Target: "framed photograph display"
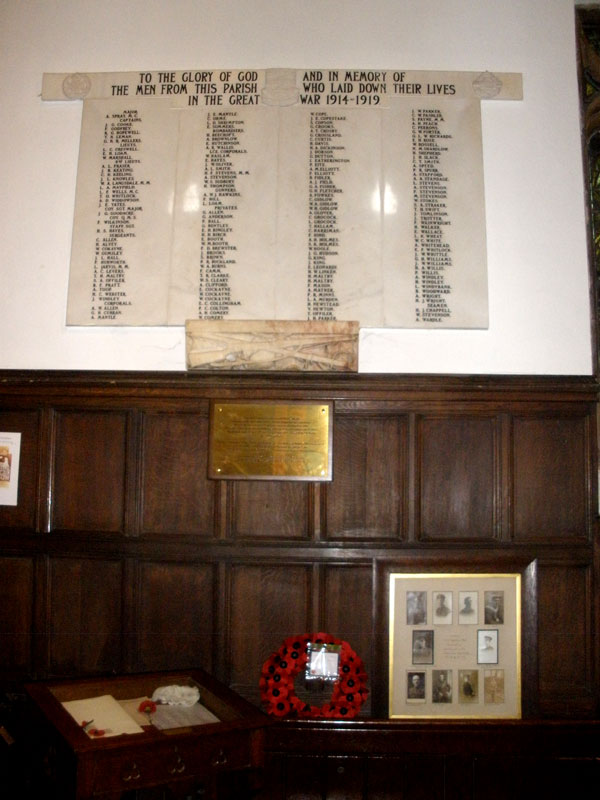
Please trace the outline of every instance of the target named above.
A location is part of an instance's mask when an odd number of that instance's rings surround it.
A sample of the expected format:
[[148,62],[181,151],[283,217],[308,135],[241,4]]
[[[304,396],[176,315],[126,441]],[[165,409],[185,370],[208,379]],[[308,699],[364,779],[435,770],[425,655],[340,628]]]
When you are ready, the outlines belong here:
[[394,718],[521,718],[521,573],[394,573],[389,574],[389,717]]

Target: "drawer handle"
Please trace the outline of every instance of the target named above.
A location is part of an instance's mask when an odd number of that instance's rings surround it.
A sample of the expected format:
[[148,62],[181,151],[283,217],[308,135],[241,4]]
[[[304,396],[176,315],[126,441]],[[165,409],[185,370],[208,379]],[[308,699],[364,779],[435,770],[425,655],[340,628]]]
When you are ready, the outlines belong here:
[[223,750],[221,749],[214,758],[212,762],[212,766],[224,766],[227,762],[227,756]]
[[133,762],[128,772],[124,772],[122,775],[122,779],[124,782],[128,782],[132,780],[139,780],[141,776],[140,770],[135,762]]

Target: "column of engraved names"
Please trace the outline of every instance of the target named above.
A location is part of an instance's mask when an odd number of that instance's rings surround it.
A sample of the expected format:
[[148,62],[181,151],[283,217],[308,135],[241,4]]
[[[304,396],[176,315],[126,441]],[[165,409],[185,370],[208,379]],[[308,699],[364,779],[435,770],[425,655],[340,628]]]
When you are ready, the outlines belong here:
[[236,266],[235,252],[238,248],[231,238],[234,218],[238,208],[238,199],[241,194],[238,187],[238,180],[241,174],[248,175],[250,171],[236,169],[234,162],[237,156],[247,154],[241,143],[245,125],[244,120],[235,112],[212,112],[207,115],[205,138],[204,177],[201,226],[201,243],[198,306],[199,319],[224,319],[228,314],[231,306],[240,305],[240,301],[232,299],[230,280],[232,267]]
[[437,109],[413,109],[412,114],[412,137],[414,244],[415,322],[436,323],[451,317],[452,313],[445,298],[452,293],[452,287],[447,282],[447,270],[452,267],[452,254],[451,247],[445,236],[446,226],[451,225],[447,202],[448,196],[448,178],[443,172],[443,159],[448,150],[448,140],[452,140],[452,135],[442,130],[440,126],[444,123],[442,112]]
[[138,187],[150,184],[150,180],[144,178],[138,174],[141,161],[136,155],[142,139],[140,129],[142,120],[137,110],[128,109],[107,115],[104,126],[99,186],[90,316],[92,320],[116,320],[122,313],[123,308],[132,304],[126,286],[129,267],[124,251],[124,240],[136,238],[136,221],[143,211]]
[[334,320],[339,302],[333,288],[333,283],[337,270],[339,243],[338,197],[343,191],[335,182],[334,178],[341,169],[341,165],[349,163],[350,159],[342,156],[346,148],[341,142],[342,135],[336,123],[345,121],[347,117],[314,111],[310,116],[309,153],[309,186],[307,300],[307,319]]

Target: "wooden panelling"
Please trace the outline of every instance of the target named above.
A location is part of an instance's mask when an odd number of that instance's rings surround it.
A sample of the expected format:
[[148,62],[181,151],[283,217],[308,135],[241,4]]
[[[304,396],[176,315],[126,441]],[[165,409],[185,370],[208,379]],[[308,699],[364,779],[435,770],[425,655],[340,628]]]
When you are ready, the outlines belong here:
[[329,756],[325,763],[325,775],[326,797],[336,800],[362,800],[365,788],[365,763],[362,757],[341,757]]
[[49,674],[56,676],[69,675],[80,675],[118,671],[122,669],[121,646],[121,633],[122,629],[121,606],[122,567],[119,561],[82,558],[55,558],[50,561],[49,586],[50,595],[48,629],[49,644],[48,648],[49,662],[47,667]]
[[590,636],[592,605],[590,593],[590,572],[587,566],[545,566],[540,569],[538,596],[538,608],[539,630],[538,636],[539,656],[539,679],[542,704],[558,712],[563,707],[584,709],[589,704],[593,691],[591,683],[592,667],[592,657]]
[[17,675],[21,672],[30,675],[31,669],[33,618],[33,578],[34,572],[32,559],[24,557],[0,557],[0,670]]
[[196,563],[143,562],[140,566],[139,586],[137,598],[138,610],[138,628],[130,633],[136,638],[138,659],[135,669],[147,671],[186,668],[200,666],[211,671],[216,639],[215,634],[214,598],[216,591],[214,570],[211,565]]
[[367,784],[364,796],[372,800],[428,800],[445,797],[444,790],[444,759],[439,756],[414,756],[408,757],[376,757],[366,760],[365,769],[367,776]]
[[215,492],[218,486],[207,478],[207,458],[208,420],[205,414],[144,414],[142,481],[142,532],[152,534],[192,534],[207,537],[214,535]]
[[368,539],[400,539],[404,533],[404,510],[406,463],[406,421],[404,417],[376,418],[340,417],[334,418],[333,445],[334,460],[333,473],[333,482],[326,487],[326,503],[327,537],[331,539],[357,538]]
[[124,524],[125,499],[126,413],[96,412],[90,410],[78,412],[61,412],[56,421],[56,432],[52,527],[69,530],[92,530],[112,532],[122,531]]
[[445,418],[421,418],[419,424],[420,456],[419,470],[420,484],[419,510],[420,514],[420,530],[418,538],[428,540],[492,539],[494,535],[494,512],[497,482],[494,419],[457,416]]
[[513,424],[513,516],[515,541],[544,541],[569,538],[575,539],[588,537],[589,466],[588,420],[583,416],[565,417],[515,418]]
[[[600,725],[595,721],[560,724],[555,720],[535,723],[491,721],[432,723],[422,720],[412,723],[395,724],[385,720],[360,722],[357,726],[323,721],[290,721],[266,729],[268,775],[265,790],[258,795],[260,800],[286,800],[290,797],[345,797],[339,793],[341,786],[361,800],[499,800],[550,798],[559,800],[583,794],[577,787],[589,785],[582,796],[594,796],[594,787],[600,772]],[[346,782],[346,766],[356,779],[350,788]],[[342,768],[340,784],[336,778],[337,767]],[[590,784],[580,784],[579,775]]]
[[264,662],[281,644],[286,637],[312,630],[311,613],[311,569],[302,565],[281,564],[277,565],[236,565],[231,568],[230,581],[230,608],[227,628],[229,635],[228,651],[229,683],[250,699],[258,700],[258,682],[261,668]]
[[[9,376],[0,383],[0,429],[22,431],[19,506],[0,508],[0,677],[90,674],[204,667],[259,705],[259,672],[264,661],[290,635],[322,630],[349,642],[366,664],[370,693],[358,726],[387,715],[388,641],[387,571],[485,571],[538,564],[539,597],[529,586],[523,614],[528,650],[522,654],[525,716],[597,717],[599,705],[597,481],[595,382],[587,379],[479,378],[316,375],[58,375]],[[213,399],[329,402],[333,408],[333,481],[326,483],[295,481],[220,481],[207,479],[208,405]],[[328,761],[337,754],[320,744],[317,782],[298,763],[296,796],[330,785],[342,795],[358,791],[357,762]],[[394,777],[381,762],[364,766],[363,794],[383,797]],[[422,726],[423,791],[436,795],[439,762],[427,767],[427,726]],[[419,775],[397,750],[403,796],[419,796]]]
[[[261,800],[331,800],[414,800],[434,800],[445,797],[444,761],[442,757],[413,756],[409,758],[400,756],[372,757],[352,756],[290,756],[270,766],[268,787],[259,796]],[[284,776],[276,782],[272,778],[280,768]]]
[[291,756],[286,759],[285,768],[285,787],[283,797],[287,800],[321,800],[325,795],[325,779],[326,757],[306,757],[302,758]]
[[232,481],[230,485],[231,497],[231,534],[233,538],[269,538],[283,540],[308,538],[309,534],[310,511],[314,488],[311,484],[304,482],[282,481]]
[[[373,675],[373,661],[371,654],[375,625],[372,608],[373,604],[372,568],[360,566],[324,567],[324,586],[321,617],[324,621],[324,631],[335,632],[335,636],[348,642],[352,648],[363,660],[368,675]],[[362,709],[364,714],[369,714],[371,709],[371,694]]]
[[38,460],[39,416],[38,412],[0,411],[0,432],[21,432],[20,464],[18,490],[18,505],[12,506],[0,506],[0,527],[29,528],[36,528],[36,507],[38,483]]
[[473,760],[473,800],[533,800],[533,798],[543,798],[547,800],[560,800],[580,794],[576,786],[596,786],[600,777],[600,762],[596,759],[573,758],[561,759],[540,758],[536,759],[527,758],[525,753],[521,758],[482,757]]

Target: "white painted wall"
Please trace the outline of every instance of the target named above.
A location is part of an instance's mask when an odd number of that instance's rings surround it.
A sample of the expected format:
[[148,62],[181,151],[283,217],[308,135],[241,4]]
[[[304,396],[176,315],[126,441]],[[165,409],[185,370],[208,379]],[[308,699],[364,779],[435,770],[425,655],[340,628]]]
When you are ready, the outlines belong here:
[[42,103],[39,97],[43,73],[246,67],[345,67],[522,72],[525,101],[484,103],[483,119],[490,309],[490,328],[484,331],[367,331],[361,335],[361,371],[461,373],[591,374],[591,356],[584,184],[582,177],[573,3],[565,0],[246,0],[0,0],[0,187],[0,368],[184,370],[183,328],[99,329],[66,328],[65,314],[81,108],[77,103]]

